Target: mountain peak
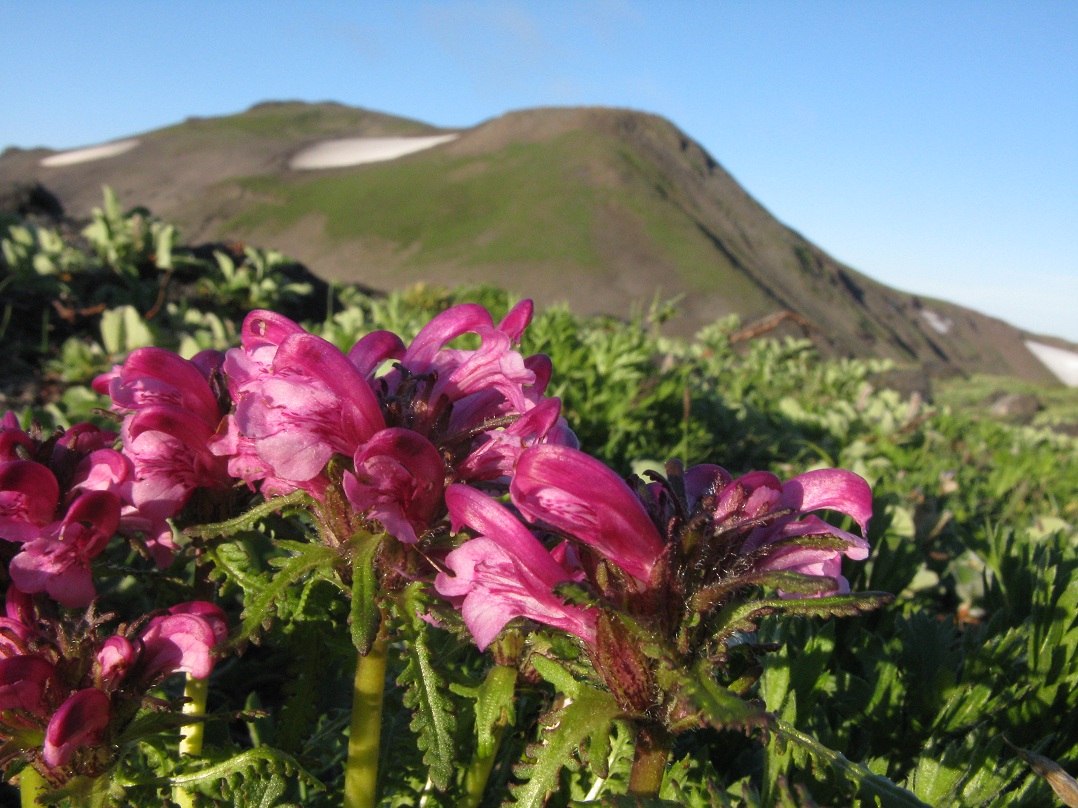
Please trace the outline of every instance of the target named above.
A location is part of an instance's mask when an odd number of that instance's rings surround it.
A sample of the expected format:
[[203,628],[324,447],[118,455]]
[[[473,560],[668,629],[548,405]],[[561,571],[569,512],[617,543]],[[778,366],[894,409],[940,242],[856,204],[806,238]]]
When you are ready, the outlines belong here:
[[[774,217],[752,197],[699,144],[663,117],[632,110],[596,106],[515,110],[462,131],[330,102],[266,101],[235,115],[195,119],[138,136],[138,146],[106,159],[54,167],[42,165],[40,152],[5,152],[0,158],[0,185],[42,183],[73,216],[87,216],[107,184],[128,204],[142,204],[181,227],[189,240],[239,239],[281,249],[326,278],[384,288],[422,280],[439,283],[494,283],[548,303],[566,301],[578,312],[624,315],[660,298],[681,298],[673,332],[688,334],[720,317],[735,313],[748,323],[770,317],[782,332],[808,336],[828,355],[873,356],[920,363],[938,372],[1001,372],[1046,382],[1053,377],[1025,346],[1025,334],[1003,322],[942,301],[931,301],[893,290],[844,265]],[[386,150],[381,161],[302,171],[292,169],[296,155],[326,141],[361,143],[363,139],[425,138],[421,148]]]

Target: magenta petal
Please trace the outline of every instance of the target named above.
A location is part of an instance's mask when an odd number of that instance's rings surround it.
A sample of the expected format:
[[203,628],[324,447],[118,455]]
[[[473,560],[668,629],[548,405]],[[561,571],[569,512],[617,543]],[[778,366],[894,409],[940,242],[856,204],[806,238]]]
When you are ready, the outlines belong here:
[[553,374],[553,363],[549,356],[542,354],[535,354],[524,358],[524,366],[534,374],[534,382],[532,386],[533,393],[538,394],[544,394]]
[[150,681],[179,672],[185,672],[196,678],[207,678],[215,665],[210,651],[216,643],[216,634],[211,624],[198,615],[181,613],[154,618],[140,636],[144,648],[141,664],[142,678]]
[[107,639],[101,646],[96,655],[96,666],[95,685],[100,688],[111,691],[124,677],[131,666],[137,661],[138,651],[125,636],[116,635]]
[[47,467],[29,460],[16,460],[0,463],[0,538],[12,541],[28,541],[40,535],[40,527],[52,521],[59,499],[59,486],[54,475]]
[[820,469],[794,477],[783,485],[782,505],[800,512],[807,512],[822,509],[834,510],[848,515],[853,518],[863,533],[867,532],[867,526],[872,514],[872,496],[870,487],[864,479],[852,472],[840,469]]
[[77,692],[68,698],[52,717],[46,730],[43,757],[50,766],[66,766],[77,749],[86,746],[95,746],[102,743],[111,718],[111,702],[108,696],[96,688],[91,687]]
[[507,314],[499,324],[497,328],[508,336],[513,343],[519,343],[524,331],[530,323],[534,313],[534,302],[528,298],[517,303]]
[[303,328],[285,316],[267,310],[254,310],[247,315],[241,327],[241,342],[245,349],[250,349],[255,346],[264,344],[279,345],[289,336],[300,333],[305,333]]
[[426,529],[441,502],[444,487],[445,467],[440,453],[426,438],[408,429],[391,428],[379,432],[356,452],[354,459],[355,474],[345,472],[343,484],[346,496],[356,511],[381,522],[386,531],[401,541],[412,544],[418,540],[417,532]]
[[457,533],[465,525],[498,544],[510,552],[537,575],[565,580],[565,572],[553,559],[536,537],[505,507],[488,495],[464,485],[456,484],[446,488],[445,499],[450,517],[452,529]]
[[691,467],[685,471],[684,482],[690,510],[695,507],[696,503],[705,496],[717,496],[732,480],[731,475],[722,467],[712,464],[700,464]]
[[528,411],[507,428],[486,433],[486,440],[457,466],[458,474],[466,481],[488,481],[512,475],[520,455],[527,447],[544,441],[547,435],[558,423],[561,403],[559,398],[549,398],[542,401]]
[[446,565],[454,574],[439,573],[435,581],[435,589],[444,596],[453,599],[463,598],[462,616],[481,650],[485,649],[511,619],[525,617],[569,632],[589,643],[595,640],[595,612],[564,603],[554,593],[554,587],[574,578],[507,509],[486,495],[462,485],[447,488],[446,499],[453,525],[466,524],[481,535],[477,538],[466,542],[447,556]]
[[404,356],[405,346],[399,336],[388,331],[376,331],[366,335],[356,342],[348,354],[348,358],[362,376],[369,378],[385,362],[389,360],[399,360]]
[[214,604],[204,601],[192,601],[175,605],[169,608],[169,614],[189,614],[194,615],[202,619],[210,626],[214,633],[215,643],[223,643],[229,636],[227,617],[224,611]]
[[132,351],[122,366],[119,374],[109,385],[108,393],[118,407],[129,410],[160,404],[170,404],[190,410],[205,420],[216,421],[219,416],[219,407],[206,378],[197,366],[170,351],[153,346]]
[[56,676],[56,671],[52,664],[37,656],[21,655],[0,660],[0,711],[19,709],[38,716],[44,716],[46,709],[43,699],[45,691],[49,684]]
[[339,398],[343,423],[349,432],[354,432],[359,439],[356,443],[364,441],[385,425],[377,399],[365,378],[347,358],[334,345],[314,335],[304,333],[291,336],[283,342],[275,355],[273,364],[275,371],[290,368],[295,368],[312,377],[320,380]]
[[475,332],[479,327],[490,327],[494,324],[488,310],[477,304],[462,304],[453,307],[435,316],[423,327],[409,346],[401,362],[413,372],[425,372],[426,367],[443,347],[457,337],[467,333]]
[[510,490],[513,502],[529,521],[549,526],[588,545],[631,575],[645,582],[649,580],[652,567],[663,549],[663,542],[642,503],[625,482],[601,462],[580,451],[564,446],[546,444],[532,447],[522,452]]

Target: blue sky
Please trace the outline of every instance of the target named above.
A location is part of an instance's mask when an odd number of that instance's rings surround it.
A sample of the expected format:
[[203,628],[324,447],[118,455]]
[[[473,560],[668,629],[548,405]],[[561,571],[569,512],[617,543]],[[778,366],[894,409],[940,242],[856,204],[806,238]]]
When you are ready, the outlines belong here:
[[269,99],[334,100],[452,127],[473,125],[512,109],[554,105],[607,105],[645,110],[668,118],[703,146],[777,217],[853,268],[903,290],[960,302],[1040,333],[1078,338],[1078,2],[1063,0],[908,2],[877,0],[658,2],[619,0],[523,2],[53,2],[0,4],[0,30],[5,31],[5,74],[0,82],[0,146],[69,148],[130,135],[198,116],[232,113]]

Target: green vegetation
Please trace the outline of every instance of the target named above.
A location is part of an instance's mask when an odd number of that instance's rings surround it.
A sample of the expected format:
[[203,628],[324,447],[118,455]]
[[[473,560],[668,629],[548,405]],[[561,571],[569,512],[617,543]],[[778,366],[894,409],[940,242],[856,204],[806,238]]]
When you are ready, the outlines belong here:
[[433,128],[409,120],[355,109],[331,103],[313,104],[281,102],[257,105],[243,113],[213,118],[195,118],[161,131],[166,132],[186,131],[196,136],[215,135],[251,135],[269,139],[308,138],[331,137],[344,130],[373,125],[378,126],[382,134],[402,136],[428,134]]
[[[853,589],[891,591],[895,603],[870,614],[836,621],[762,622],[761,637],[787,649],[766,658],[756,697],[784,722],[777,738],[704,730],[687,733],[677,747],[658,801],[638,803],[610,795],[604,805],[766,806],[879,805],[1042,806],[1058,804],[1048,781],[1029,766],[1027,750],[1078,773],[1078,439],[1044,427],[1077,420],[1078,390],[1044,390],[984,377],[945,383],[932,404],[875,385],[885,362],[821,361],[807,341],[731,343],[737,321],[720,321],[688,341],[660,338],[653,320],[584,319],[557,307],[538,314],[525,336],[524,352],[546,352],[556,368],[552,389],[582,446],[624,474],[657,468],[669,457],[721,464],[734,473],[767,467],[786,477],[820,465],[851,468],[873,484],[872,557],[845,570]],[[85,384],[135,346],[152,343],[184,352],[233,345],[244,311],[257,304],[285,312],[344,349],[372,329],[392,329],[407,339],[433,314],[461,301],[480,302],[501,317],[513,301],[500,289],[414,287],[379,298],[340,288],[316,317],[303,314],[314,293],[281,274],[280,256],[251,249],[204,261],[179,248],[175,233],[140,210],[123,214],[109,198],[84,242],[73,243],[54,232],[15,224],[0,232],[5,394],[17,368],[45,366],[20,417],[60,426],[91,417],[102,402]],[[347,607],[321,580],[309,579],[278,598],[275,620],[243,657],[225,661],[212,681],[207,743],[229,751],[231,764],[167,770],[167,749],[133,745],[125,767],[199,782],[207,804],[337,806],[352,676]],[[302,180],[289,205],[270,215],[280,227],[320,209],[331,234],[348,218],[385,239],[447,252],[449,242],[429,241],[421,222],[438,215],[456,227],[484,230],[493,192],[519,165],[559,167],[558,177],[534,169],[526,186],[500,191],[499,204],[538,199],[566,178],[569,154],[588,145],[569,139],[504,152],[497,158],[456,158],[448,163],[444,184],[432,185],[429,170],[372,167],[361,198],[344,175]],[[389,670],[382,805],[453,806],[453,789],[443,793],[428,780],[427,747],[409,729],[418,664]],[[293,538],[269,515],[264,529],[212,547],[214,582],[233,619],[285,560],[270,549],[267,534]],[[457,723],[446,741],[468,755],[499,719],[479,727],[471,702],[485,698],[485,663],[415,620],[413,650],[452,670]],[[549,806],[567,806],[618,792],[627,775],[633,747],[615,720],[601,754],[576,761],[577,745],[564,749]],[[505,728],[483,807],[499,805],[529,743],[538,768],[545,759],[537,717],[551,696],[550,673],[523,684],[515,723]],[[492,233],[489,255],[589,258],[589,200],[579,199],[578,231],[544,232],[542,218],[520,223],[520,231]],[[1035,393],[1046,407],[1027,427],[993,418],[983,404],[997,389]],[[115,780],[136,804],[152,804],[162,781],[132,779],[126,769]],[[183,301],[167,293],[182,269],[191,276]],[[196,564],[188,557],[170,586],[182,587]],[[400,205],[411,214],[381,217],[381,208]],[[251,189],[271,194],[272,182],[251,180]],[[603,694],[581,688],[581,698],[601,702]]]

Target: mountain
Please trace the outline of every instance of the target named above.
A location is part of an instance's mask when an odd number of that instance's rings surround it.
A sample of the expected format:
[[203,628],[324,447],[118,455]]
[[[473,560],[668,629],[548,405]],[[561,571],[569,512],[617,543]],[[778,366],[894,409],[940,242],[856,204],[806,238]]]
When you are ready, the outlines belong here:
[[[624,315],[656,299],[680,297],[677,317],[667,326],[673,333],[690,334],[719,317],[737,313],[746,324],[770,317],[761,327],[810,337],[826,355],[875,356],[926,366],[932,373],[987,372],[1052,383],[1056,378],[1025,346],[1030,334],[967,308],[894,290],[841,263],[772,216],[693,140],[662,117],[615,108],[560,108],[517,111],[458,132],[339,104],[264,103],[238,115],[199,119],[136,136],[126,151],[104,159],[47,166],[50,149],[9,149],[0,156],[0,187],[39,181],[55,194],[69,215],[84,217],[100,202],[102,185],[110,185],[124,202],[143,205],[180,227],[187,242],[237,240],[280,248],[325,278],[387,289],[415,282],[493,283],[547,303],[567,301],[576,312]],[[435,146],[391,160],[315,170],[291,169],[295,157],[326,141],[347,138],[396,138],[443,135]],[[1036,340],[1071,348],[1062,341],[1035,336]]]

